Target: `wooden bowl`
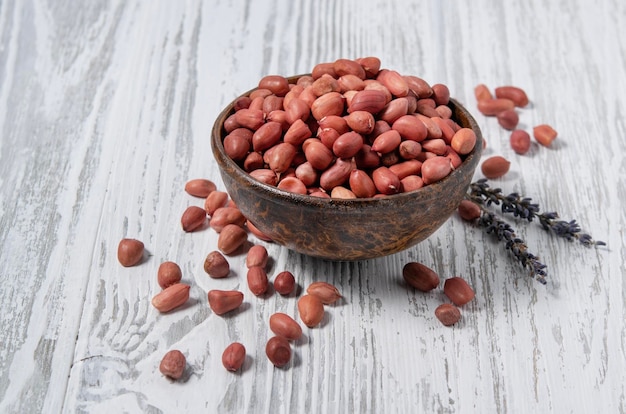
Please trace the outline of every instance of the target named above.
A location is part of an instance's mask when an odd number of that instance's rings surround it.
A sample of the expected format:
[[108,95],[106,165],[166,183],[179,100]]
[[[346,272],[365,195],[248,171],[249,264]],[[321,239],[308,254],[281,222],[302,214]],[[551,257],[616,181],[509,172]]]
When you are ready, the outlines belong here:
[[[221,112],[212,129],[211,145],[214,156],[219,166],[222,179],[230,196],[247,219],[276,243],[303,254],[334,261],[352,261],[381,257],[402,251],[424,240],[432,234],[449,218],[465,195],[479,161],[483,143],[481,131],[469,111],[452,98],[449,104],[454,118],[459,125],[473,129],[477,138],[474,150],[465,157],[463,163],[448,176],[442,180],[414,191],[378,198],[350,199],[329,199],[291,193],[257,181],[241,168],[224,152],[223,141],[226,134],[222,124],[234,111],[233,106],[236,98]],[[291,77],[289,82],[295,82],[299,76]],[[251,90],[241,96],[249,95]]]

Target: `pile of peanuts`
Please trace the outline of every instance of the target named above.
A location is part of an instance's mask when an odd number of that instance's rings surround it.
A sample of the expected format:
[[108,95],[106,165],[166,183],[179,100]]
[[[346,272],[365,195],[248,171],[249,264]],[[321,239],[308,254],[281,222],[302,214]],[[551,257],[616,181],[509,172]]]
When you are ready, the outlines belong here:
[[[477,103],[477,109],[485,116],[495,116],[500,126],[506,130],[511,131],[509,143],[514,152],[521,155],[527,154],[531,147],[531,136],[526,130],[518,128],[519,116],[517,109],[526,107],[529,103],[528,96],[522,88],[509,85],[496,87],[493,94],[486,85],[481,83],[474,88],[474,93]],[[490,179],[502,177],[509,171],[510,162],[499,154],[486,159],[482,164],[481,168],[483,175]],[[533,127],[533,135],[537,143],[548,148],[559,134],[550,124],[540,124]]]
[[271,75],[263,77],[251,94],[235,99],[233,112],[224,122],[225,135],[223,144],[226,154],[257,180],[290,192],[321,197],[344,198],[369,198],[411,191],[441,180],[462,163],[464,157],[474,149],[477,137],[472,129],[461,127],[452,117],[449,88],[443,84],[429,84],[418,76],[403,75],[393,70],[381,68],[381,61],[375,57],[365,57],[353,60],[345,59],[317,64],[309,75],[299,77],[294,84],[283,76]]

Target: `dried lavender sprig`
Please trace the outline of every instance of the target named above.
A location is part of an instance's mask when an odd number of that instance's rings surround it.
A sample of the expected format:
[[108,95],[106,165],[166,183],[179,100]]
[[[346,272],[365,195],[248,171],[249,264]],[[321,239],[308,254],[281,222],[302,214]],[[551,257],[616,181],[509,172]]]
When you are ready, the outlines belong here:
[[542,284],[546,284],[546,265],[540,262],[539,258],[528,251],[527,245],[521,238],[517,237],[513,228],[507,223],[485,208],[481,204],[481,215],[478,220],[478,224],[483,227],[486,233],[493,233],[500,241],[505,240],[505,248],[511,252],[522,265],[530,271],[530,276],[533,277]]
[[588,234],[581,232],[581,228],[575,220],[568,221],[560,220],[557,212],[540,213],[539,205],[532,202],[532,198],[520,196],[516,191],[505,196],[500,188],[493,188],[489,186],[486,179],[480,179],[470,185],[470,198],[474,201],[488,206],[492,204],[501,205],[501,209],[503,213],[511,213],[513,216],[528,220],[530,222],[537,218],[544,229],[553,233],[558,237],[562,237],[570,241],[578,240],[582,244],[586,246],[590,246],[594,245],[598,246],[607,245],[604,242],[595,240]]

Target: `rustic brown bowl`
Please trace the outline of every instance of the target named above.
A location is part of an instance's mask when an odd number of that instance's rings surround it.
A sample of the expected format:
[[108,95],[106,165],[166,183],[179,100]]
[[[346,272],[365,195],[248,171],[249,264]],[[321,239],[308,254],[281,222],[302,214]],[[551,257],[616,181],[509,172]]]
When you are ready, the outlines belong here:
[[[226,133],[223,127],[224,122],[234,111],[234,99],[219,115],[213,127],[211,141],[213,154],[219,166],[222,179],[230,196],[247,219],[275,242],[303,254],[335,261],[351,261],[381,257],[402,251],[424,240],[432,234],[449,218],[465,195],[479,161],[482,149],[483,140],[481,132],[471,113],[455,100],[451,99],[449,105],[453,113],[453,117],[461,126],[473,129],[477,138],[474,150],[466,156],[461,166],[444,179],[415,191],[378,198],[352,199],[329,199],[291,193],[257,181],[237,165],[224,151],[223,140]],[[289,79],[295,83],[298,75]],[[249,95],[251,90],[241,96]]]

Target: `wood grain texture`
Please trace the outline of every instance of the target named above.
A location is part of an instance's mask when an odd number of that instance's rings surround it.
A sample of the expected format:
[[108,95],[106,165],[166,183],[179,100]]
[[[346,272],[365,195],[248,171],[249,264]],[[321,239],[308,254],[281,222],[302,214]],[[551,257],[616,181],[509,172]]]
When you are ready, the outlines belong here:
[[[95,0],[73,4],[40,0],[0,1],[0,300],[0,412],[244,412],[257,413],[434,412],[553,413],[626,412],[626,292],[625,288],[626,112],[626,3],[617,0],[552,2],[355,1],[118,1]],[[520,112],[522,128],[549,122],[560,132],[552,148],[534,146],[526,156],[516,155],[508,145],[508,135],[494,120],[474,112],[488,144],[484,156],[499,154],[512,160],[511,172],[493,184],[531,197],[547,211],[557,210],[564,219],[576,219],[587,232],[609,244],[606,248],[588,248],[552,237],[535,223],[511,222],[548,267],[548,286],[532,281],[493,237],[453,217],[425,242],[391,257],[352,263],[335,263],[312,259],[264,242],[271,256],[270,277],[285,269],[294,272],[301,290],[316,279],[335,283],[345,298],[328,309],[323,323],[294,344],[292,364],[275,370],[264,355],[269,316],[278,310],[296,316],[296,296],[255,298],[246,290],[244,254],[228,257],[234,274],[223,280],[211,280],[202,269],[204,257],[218,245],[215,232],[183,233],[178,219],[185,207],[203,202],[182,192],[186,180],[203,176],[221,184],[208,142],[212,124],[223,106],[266,74],[290,75],[308,72],[315,63],[369,55],[380,56],[384,66],[448,85],[454,97],[474,109],[473,87],[482,82],[493,88],[507,83],[524,87],[532,103]],[[402,264],[415,260],[428,265],[444,278],[462,274],[476,290],[476,299],[463,308],[463,320],[452,328],[443,327],[434,317],[434,308],[446,299],[439,290],[424,295],[407,288],[401,278]],[[165,259],[179,262],[193,297],[184,308],[162,316],[149,303],[158,290],[156,270]],[[233,315],[219,318],[208,309],[205,292],[214,288],[243,290],[246,303]],[[140,267],[122,268],[114,257],[119,239],[133,236],[145,242],[150,255]],[[157,371],[161,356],[174,347],[187,355],[188,367],[182,382],[170,382]],[[241,373],[226,372],[220,362],[222,350],[232,341],[243,342],[249,355]]]

